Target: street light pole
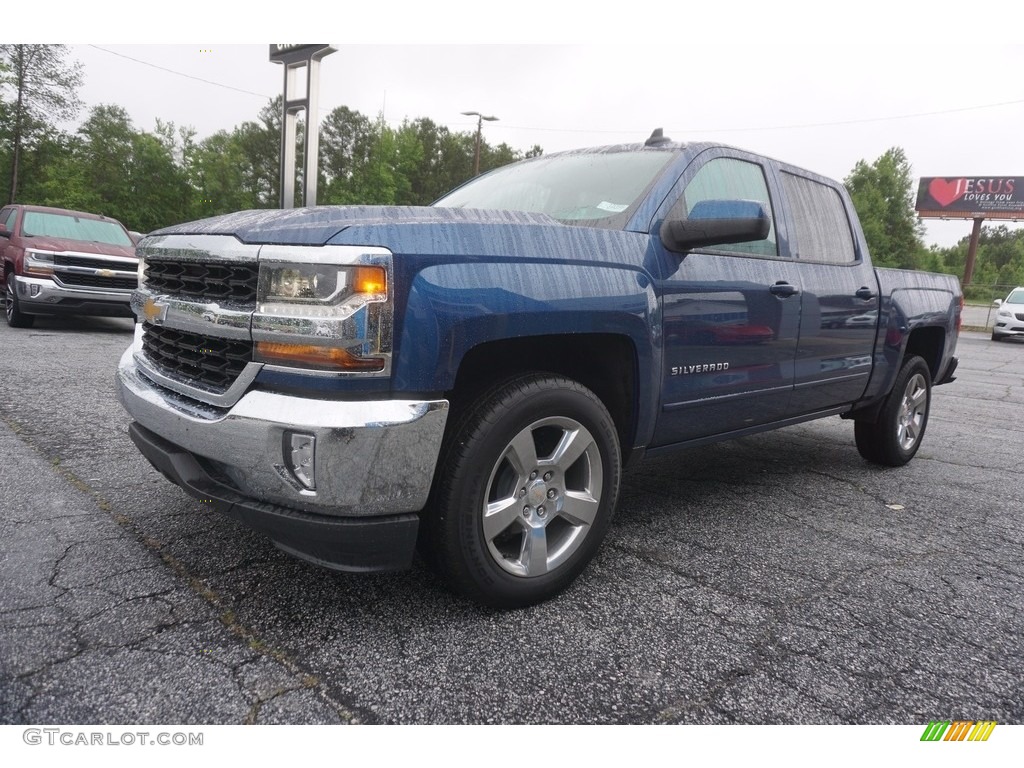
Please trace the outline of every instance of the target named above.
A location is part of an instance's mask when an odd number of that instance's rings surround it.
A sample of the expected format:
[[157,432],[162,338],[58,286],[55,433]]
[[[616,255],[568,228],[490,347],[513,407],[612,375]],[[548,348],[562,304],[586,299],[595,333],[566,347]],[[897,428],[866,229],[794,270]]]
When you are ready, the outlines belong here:
[[475,148],[474,175],[479,175],[480,155],[482,132],[482,123],[484,120],[489,121],[495,121],[500,118],[493,116],[485,116],[478,112],[474,111],[470,111],[460,113],[467,116],[478,116],[478,125],[476,135]]

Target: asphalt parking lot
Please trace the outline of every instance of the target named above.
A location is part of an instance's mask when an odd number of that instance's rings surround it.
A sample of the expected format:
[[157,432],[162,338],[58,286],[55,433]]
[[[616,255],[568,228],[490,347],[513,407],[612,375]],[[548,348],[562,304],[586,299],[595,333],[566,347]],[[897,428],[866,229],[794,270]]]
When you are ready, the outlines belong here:
[[865,464],[854,449],[852,425],[835,418],[649,461],[626,475],[619,513],[604,548],[579,581],[559,598],[531,609],[505,613],[481,609],[447,593],[421,565],[406,573],[356,576],[331,573],[291,559],[258,535],[209,512],[158,475],[132,446],[113,386],[115,364],[131,337],[131,320],[42,319],[31,330],[0,330],[0,723],[920,723],[947,718],[1024,723],[1024,543],[1021,410],[1024,403],[1024,342],[995,343],[979,332],[961,336],[958,381],[936,390],[924,447],[908,467],[888,471]]

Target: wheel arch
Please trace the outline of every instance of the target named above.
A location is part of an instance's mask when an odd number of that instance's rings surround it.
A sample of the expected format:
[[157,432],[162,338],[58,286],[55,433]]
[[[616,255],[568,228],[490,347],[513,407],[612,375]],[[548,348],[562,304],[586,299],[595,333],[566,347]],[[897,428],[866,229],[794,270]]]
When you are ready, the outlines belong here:
[[938,379],[946,342],[946,332],[944,328],[935,326],[915,328],[909,335],[902,358],[904,361],[914,356],[919,356],[926,362],[933,381]]
[[454,385],[447,393],[452,409],[449,425],[457,423],[459,414],[488,389],[501,382],[526,373],[546,373],[574,380],[591,391],[602,401],[615,423],[625,464],[636,439],[640,420],[638,403],[639,356],[633,340],[626,335],[595,333],[533,336],[490,341],[474,346],[463,356],[456,375]]

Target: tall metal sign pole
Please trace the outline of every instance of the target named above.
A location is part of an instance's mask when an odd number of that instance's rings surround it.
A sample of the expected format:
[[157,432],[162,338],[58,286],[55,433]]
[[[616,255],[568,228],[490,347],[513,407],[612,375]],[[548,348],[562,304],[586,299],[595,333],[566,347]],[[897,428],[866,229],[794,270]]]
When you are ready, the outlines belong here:
[[[329,44],[270,44],[270,62],[284,64],[283,111],[280,162],[280,203],[282,208],[295,208],[295,184],[297,121],[299,112],[306,111],[306,126],[303,171],[303,202],[305,206],[315,206],[317,193],[319,132],[318,125],[319,63],[322,58],[338,50]],[[305,91],[299,91],[299,70],[304,67],[306,71]]]

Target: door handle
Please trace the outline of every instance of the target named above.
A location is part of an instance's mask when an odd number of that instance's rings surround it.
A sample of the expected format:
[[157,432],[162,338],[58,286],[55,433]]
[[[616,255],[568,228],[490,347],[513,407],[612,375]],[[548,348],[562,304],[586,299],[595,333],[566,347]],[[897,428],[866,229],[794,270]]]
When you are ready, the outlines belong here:
[[800,289],[784,281],[778,281],[768,289],[772,294],[781,298],[789,297],[798,293]]
[[870,288],[865,286],[857,290],[855,294],[856,297],[863,300],[869,300],[875,298],[877,294]]

